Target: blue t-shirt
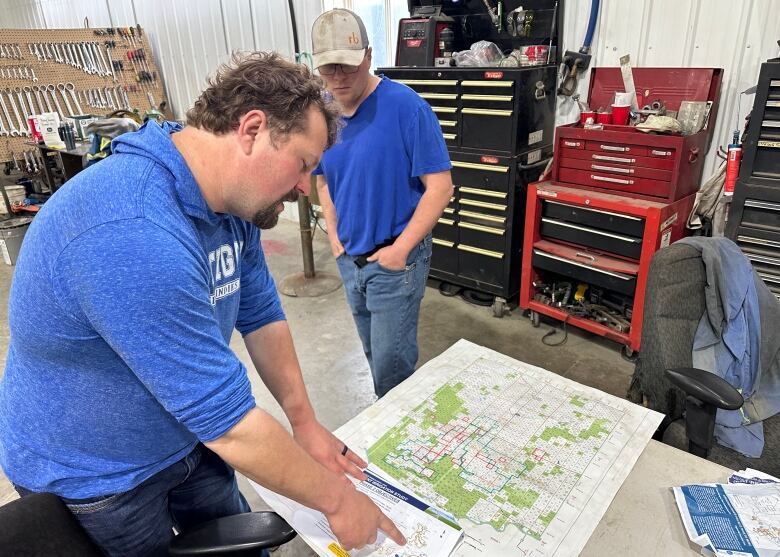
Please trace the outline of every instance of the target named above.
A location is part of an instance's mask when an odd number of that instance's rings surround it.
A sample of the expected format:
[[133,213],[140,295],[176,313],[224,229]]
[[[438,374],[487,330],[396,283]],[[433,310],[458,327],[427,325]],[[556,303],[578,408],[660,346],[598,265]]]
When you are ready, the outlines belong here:
[[285,319],[261,249],[258,229],[240,219],[210,211],[186,163],[170,139],[177,125],[148,123],[137,133],[125,134],[113,142],[114,155],[76,175],[44,205],[27,232],[17,265],[9,299],[10,343],[4,377],[0,383],[0,464],[11,481],[33,491],[46,491],[70,498],[84,498],[126,491],[185,456],[200,441],[210,441],[224,434],[255,406],[246,370],[228,345],[234,327],[245,335],[269,323]]
[[325,153],[318,168],[313,173],[325,175],[330,196],[336,209],[338,237],[349,255],[360,255],[401,234],[411,218],[424,191],[420,176],[451,169],[451,164],[439,122],[427,102],[409,87],[381,76],[381,81],[373,92],[362,102],[353,116],[347,117],[338,142]]

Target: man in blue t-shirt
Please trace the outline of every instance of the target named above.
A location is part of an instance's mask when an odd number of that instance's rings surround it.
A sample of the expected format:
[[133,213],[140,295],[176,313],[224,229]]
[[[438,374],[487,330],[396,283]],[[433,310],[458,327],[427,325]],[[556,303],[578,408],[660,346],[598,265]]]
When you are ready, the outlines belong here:
[[[0,386],[0,465],[23,497],[33,492],[51,492],[62,498],[95,543],[108,555],[165,555],[175,527],[184,532],[204,521],[250,510],[235,484],[234,467],[261,484],[324,513],[341,544],[348,549],[375,542],[379,528],[401,544],[404,539],[390,520],[343,476],[346,472],[363,479],[364,462],[318,422],[305,389],[289,330],[261,248],[258,229],[274,226],[285,202],[309,192],[310,176],[324,150],[335,141],[339,111],[323,94],[322,83],[303,66],[290,63],[275,54],[257,53],[222,67],[187,114],[188,127],[150,122],[138,131],[115,138],[112,155],[75,176],[45,204],[28,230],[17,265],[9,299],[10,342],[5,373]],[[228,345],[234,328],[240,332],[255,367],[289,419],[292,435],[254,402],[246,369]]]
[[344,125],[338,143],[325,153],[314,174],[318,175],[318,192],[325,216],[332,250],[344,283],[346,294],[372,373],[376,395],[381,397],[413,373],[418,358],[417,323],[430,263],[432,243],[431,231],[452,196],[451,165],[439,123],[429,105],[408,87],[370,73],[372,53],[361,18],[349,10],[335,9],[321,15],[312,26],[313,61],[329,90],[342,107]]

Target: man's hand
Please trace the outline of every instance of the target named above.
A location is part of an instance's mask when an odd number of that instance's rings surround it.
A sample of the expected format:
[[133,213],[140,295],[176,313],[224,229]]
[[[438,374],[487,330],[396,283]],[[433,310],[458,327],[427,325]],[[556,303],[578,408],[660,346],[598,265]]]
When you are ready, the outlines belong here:
[[293,436],[297,443],[315,460],[333,472],[340,475],[349,474],[362,481],[366,479],[366,475],[362,471],[368,464],[353,451],[348,450],[346,455],[342,455],[345,444],[315,420],[311,420],[304,425],[293,426]]
[[367,261],[372,262],[376,261],[380,265],[385,268],[392,271],[399,271],[405,269],[408,255],[408,251],[398,247],[394,244],[380,249],[371,256],[367,258]]
[[329,239],[331,247],[332,253],[336,259],[345,252],[345,249],[335,233],[335,228],[334,231],[329,235]]
[[351,484],[344,487],[344,493],[332,511],[324,513],[334,534],[344,550],[359,549],[376,541],[379,529],[385,532],[397,545],[406,545],[406,539],[391,520],[364,494],[358,491]]

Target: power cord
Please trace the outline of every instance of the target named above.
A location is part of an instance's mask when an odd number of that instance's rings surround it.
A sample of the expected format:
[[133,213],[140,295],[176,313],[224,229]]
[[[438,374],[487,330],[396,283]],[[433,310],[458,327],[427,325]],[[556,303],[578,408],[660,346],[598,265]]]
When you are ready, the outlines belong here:
[[541,342],[547,346],[554,347],[560,346],[566,343],[568,338],[568,332],[567,328],[568,316],[563,320],[562,328],[564,335],[563,339],[556,343],[552,343],[545,340],[546,339],[557,334],[559,330],[553,329],[555,328],[551,329],[542,337]]

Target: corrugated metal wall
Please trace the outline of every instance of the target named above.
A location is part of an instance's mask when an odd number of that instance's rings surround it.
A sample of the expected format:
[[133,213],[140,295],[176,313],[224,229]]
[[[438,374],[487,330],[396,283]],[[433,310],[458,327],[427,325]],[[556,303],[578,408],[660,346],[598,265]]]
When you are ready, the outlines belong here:
[[[293,47],[286,0],[4,0],[0,20],[0,27],[42,28],[83,27],[86,19],[91,27],[140,25],[147,30],[164,75],[170,101],[176,116],[181,118],[205,83],[205,77],[234,50],[275,49],[290,57]],[[760,63],[778,53],[776,41],[780,36],[780,0],[602,0],[602,11],[593,44],[593,65],[616,65],[620,56],[629,53],[635,66],[712,66],[725,68],[721,106],[715,138],[724,145],[737,122],[738,94],[755,83]],[[564,29],[564,48],[577,50],[584,36],[591,0],[568,0]],[[364,0],[295,0],[301,47],[309,50],[309,28],[323,6],[350,5],[354,7]],[[705,170],[707,175],[717,163],[711,150]],[[745,114],[752,104],[752,96],[742,101],[741,115]],[[585,96],[589,75],[580,80],[579,90]]]
[[[714,154],[717,143],[725,145],[737,123],[739,93],[756,83],[761,62],[778,55],[777,41],[780,37],[780,0],[602,0],[602,10],[592,47],[593,66],[617,66],[622,55],[629,54],[634,66],[724,67],[724,76],[718,120],[715,130],[715,138],[705,165],[705,179],[719,163]],[[564,31],[565,48],[577,51],[584,37],[591,1],[580,0],[567,3]],[[743,118],[752,106],[753,96],[743,96],[740,114]],[[578,91],[586,98],[589,76],[585,74],[580,81]]]
[[[220,63],[227,61],[233,51],[276,50],[291,58],[294,51],[287,0],[4,0],[0,20],[1,28],[66,28],[90,26],[96,28],[141,25],[147,33],[164,78],[168,95],[175,117],[180,119],[205,85],[206,76],[212,73]],[[322,9],[322,0],[294,0],[299,37],[302,47],[310,45],[310,25]]]

